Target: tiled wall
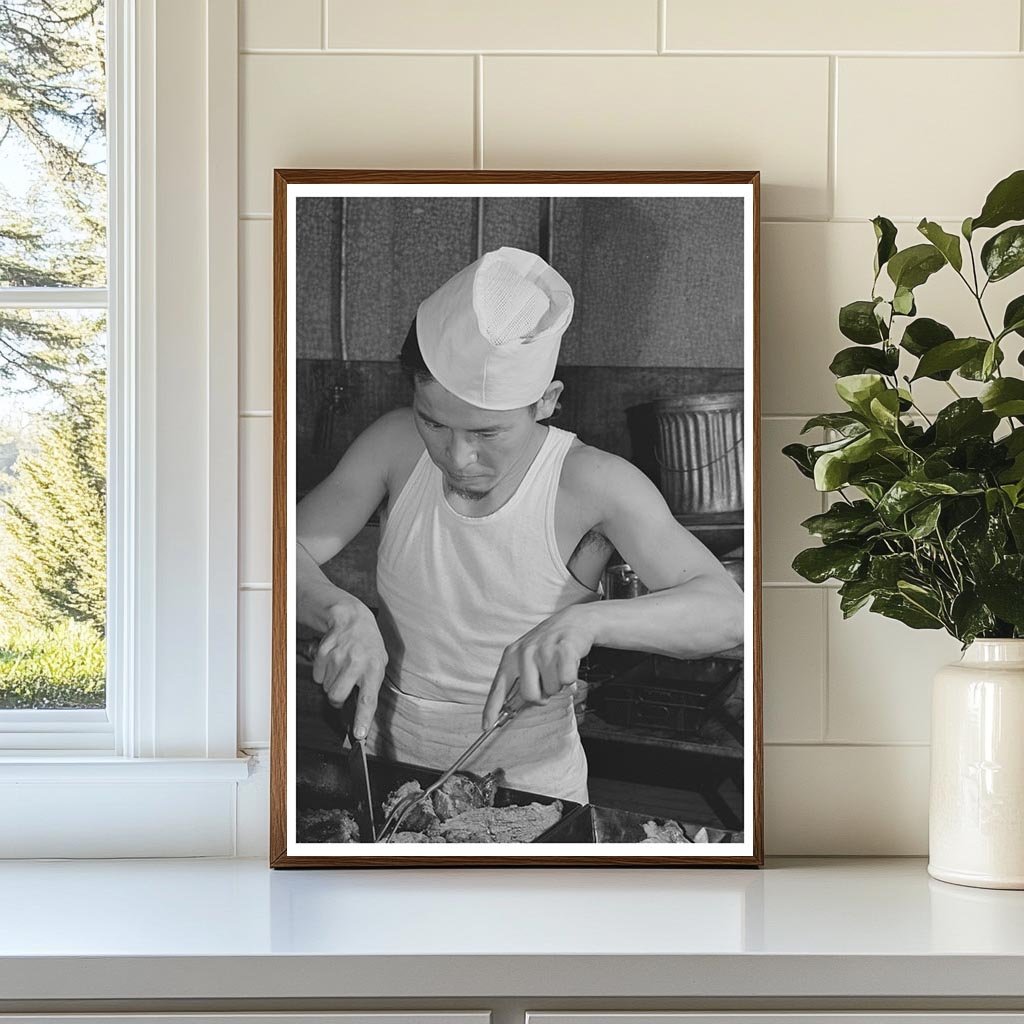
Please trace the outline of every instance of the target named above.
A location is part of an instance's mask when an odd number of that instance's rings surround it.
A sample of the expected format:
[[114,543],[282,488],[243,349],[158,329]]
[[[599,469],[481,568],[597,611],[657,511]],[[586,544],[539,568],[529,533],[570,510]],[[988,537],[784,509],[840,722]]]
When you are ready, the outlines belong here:
[[[276,166],[761,169],[763,186],[762,291],[766,841],[770,853],[923,853],[926,849],[929,681],[935,669],[959,653],[955,641],[863,614],[843,623],[833,590],[804,585],[788,566],[805,539],[797,523],[821,508],[820,497],[778,455],[808,414],[835,407],[827,364],[841,343],[834,325],[839,305],[869,293],[873,234],[867,219],[880,212],[897,221],[905,239],[922,215],[953,224],[978,211],[987,187],[1024,162],[1024,82],[1020,0],[983,0],[979,3],[867,0],[852,6],[793,0],[761,5],[744,0],[523,0],[501,5],[477,0],[241,0],[240,88],[242,313],[241,737],[256,748],[267,740],[269,675],[271,378],[271,170]],[[966,292],[946,273],[918,290],[921,312],[976,331]],[[942,404],[942,391],[932,391],[927,403]]]

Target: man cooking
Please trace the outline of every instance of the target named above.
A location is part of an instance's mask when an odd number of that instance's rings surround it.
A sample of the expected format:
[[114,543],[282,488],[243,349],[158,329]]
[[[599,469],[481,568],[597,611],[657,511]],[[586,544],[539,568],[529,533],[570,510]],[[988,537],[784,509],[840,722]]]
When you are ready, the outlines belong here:
[[[312,674],[336,707],[359,687],[353,730],[371,753],[443,770],[491,723],[515,683],[528,705],[514,722],[496,733],[466,768],[480,773],[502,767],[509,787],[587,802],[587,765],[575,722],[572,693],[581,660],[594,644],[699,659],[743,642],[743,594],[711,553],[674,519],[658,489],[628,461],[582,443],[571,433],[547,424],[564,386],[553,378],[562,335],[571,321],[574,300],[569,284],[538,255],[503,246],[463,269],[420,304],[400,358],[413,377],[413,407],[393,410],[358,436],[329,476],[299,503],[297,511],[297,618],[321,634]],[[319,567],[345,547],[385,501],[377,566],[378,620],[362,602],[329,581]],[[631,600],[599,600],[599,582],[612,548],[632,566],[651,593]]]

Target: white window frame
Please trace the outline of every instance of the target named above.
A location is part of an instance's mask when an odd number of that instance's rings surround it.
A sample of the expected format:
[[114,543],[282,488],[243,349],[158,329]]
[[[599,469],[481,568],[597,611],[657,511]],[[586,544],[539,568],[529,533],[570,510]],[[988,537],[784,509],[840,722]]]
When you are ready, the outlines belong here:
[[[233,853],[236,786],[249,772],[237,750],[238,464],[237,219],[237,0],[107,0],[110,198],[108,288],[91,290],[94,306],[109,308],[108,515],[108,711],[15,711],[0,716],[0,856],[113,856]],[[51,301],[82,308],[83,289],[56,298]]]

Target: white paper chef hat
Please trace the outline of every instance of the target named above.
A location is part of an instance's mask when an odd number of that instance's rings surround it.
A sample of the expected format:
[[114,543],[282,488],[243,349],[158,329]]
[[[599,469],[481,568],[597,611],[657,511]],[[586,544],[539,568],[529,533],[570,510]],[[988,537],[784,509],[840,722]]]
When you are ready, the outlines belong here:
[[507,411],[537,402],[553,378],[562,336],[571,321],[574,302],[570,285],[538,255],[510,246],[489,252],[459,272],[419,305],[415,325],[422,357],[432,376],[446,389],[477,408]]

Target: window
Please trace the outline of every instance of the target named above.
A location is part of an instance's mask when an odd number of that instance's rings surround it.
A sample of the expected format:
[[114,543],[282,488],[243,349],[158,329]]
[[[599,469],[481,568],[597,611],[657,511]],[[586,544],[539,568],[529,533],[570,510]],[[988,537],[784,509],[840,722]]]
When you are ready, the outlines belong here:
[[[224,855],[234,852],[237,784],[248,776],[247,762],[237,757],[237,112],[237,9],[235,3],[181,3],[158,0],[46,0],[0,0],[0,33],[11,30],[12,12],[39,14],[50,28],[89,9],[105,25],[103,134],[78,139],[73,155],[102,163],[99,147],[103,140],[107,170],[107,260],[86,260],[73,218],[49,211],[55,266],[70,263],[78,278],[36,281],[42,293],[17,277],[0,279],[0,314],[53,325],[78,337],[90,355],[76,369],[106,373],[106,700],[91,691],[73,706],[0,709],[0,857]],[[5,39],[0,39],[0,118],[9,107]],[[25,211],[3,198],[0,222]],[[43,77],[35,83],[41,92],[57,97],[57,85]],[[89,669],[90,660],[74,647],[76,667]],[[3,165],[0,184],[9,189],[13,172]],[[0,268],[14,250],[0,246]],[[86,435],[97,421],[75,424]],[[78,567],[69,574],[85,585]]]
[[55,728],[67,738],[77,729],[88,735],[73,745],[108,746],[110,736],[106,681],[107,279],[107,56],[104,0],[2,0],[0,8],[0,168],[0,236],[0,717],[6,730],[21,733],[23,743]]

